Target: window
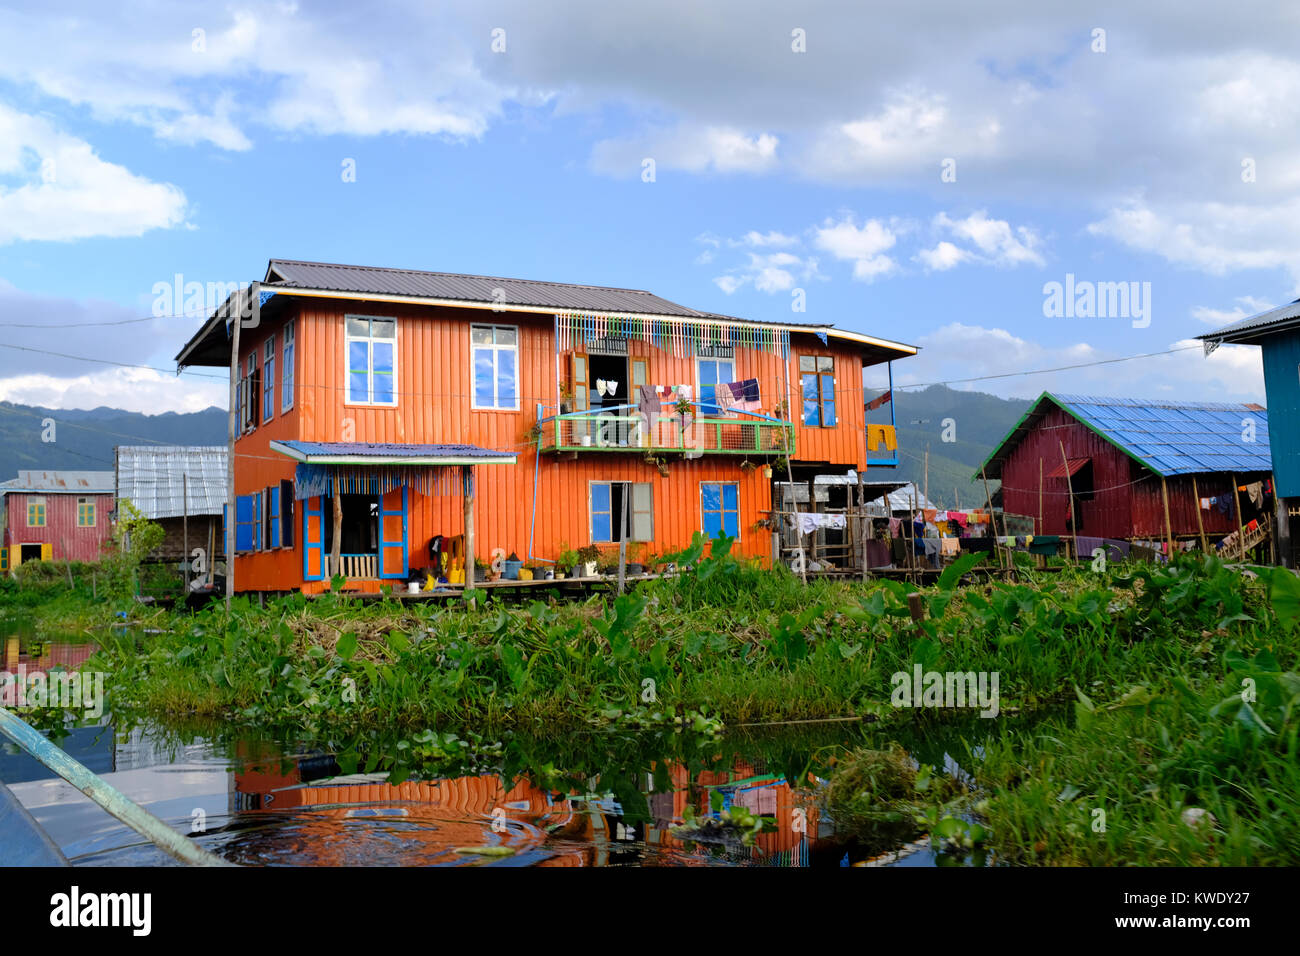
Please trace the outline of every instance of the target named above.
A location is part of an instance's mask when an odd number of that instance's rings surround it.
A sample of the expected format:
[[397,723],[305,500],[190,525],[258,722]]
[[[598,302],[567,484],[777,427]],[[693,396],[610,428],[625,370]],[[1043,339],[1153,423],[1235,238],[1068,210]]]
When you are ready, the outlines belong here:
[[716,385],[735,382],[734,361],[730,359],[708,359],[702,358],[697,360],[700,412],[705,416],[720,414],[721,410],[716,404]]
[[627,539],[633,541],[653,541],[653,494],[651,482],[592,482],[590,486],[590,521],[592,542],[618,542],[624,539],[621,517],[623,513],[624,497],[630,494],[630,499],[627,504]]
[[239,419],[241,432],[257,427],[257,406],[260,389],[259,385],[260,379],[257,361],[257,349],[248,356],[247,363],[247,372],[237,391],[237,399],[239,407]]
[[27,500],[27,527],[42,527],[46,526],[46,499],[43,497],[29,497]]
[[275,357],[275,337],[273,333],[266,341],[264,349],[263,375],[262,414],[263,425],[273,418],[275,391],[274,379]]
[[294,401],[294,364],[295,342],[295,327],[292,321],[285,326],[283,334],[282,359],[282,413],[292,408]]
[[294,484],[292,480],[282,479],[279,486],[280,505],[279,511],[281,526],[279,534],[281,547],[294,548],[293,499]]
[[393,406],[397,404],[395,388],[395,360],[396,320],[391,318],[376,318],[348,316],[346,320],[347,350],[347,402],[354,404],[386,405]]
[[517,367],[518,327],[474,325],[471,329],[473,392],[472,407],[483,409],[518,409]]
[[77,523],[78,527],[94,527],[96,524],[96,506],[93,498],[83,497],[77,498]]
[[834,366],[833,358],[826,356],[801,356],[799,360],[802,389],[803,411],[803,425],[817,427],[834,427],[836,423]]
[[715,538],[724,535],[738,538],[739,524],[738,499],[738,484],[732,483],[701,482],[701,492],[702,530],[708,537]]
[[235,553],[248,552],[254,550],[254,529],[255,525],[254,504],[255,496],[237,496],[235,503]]

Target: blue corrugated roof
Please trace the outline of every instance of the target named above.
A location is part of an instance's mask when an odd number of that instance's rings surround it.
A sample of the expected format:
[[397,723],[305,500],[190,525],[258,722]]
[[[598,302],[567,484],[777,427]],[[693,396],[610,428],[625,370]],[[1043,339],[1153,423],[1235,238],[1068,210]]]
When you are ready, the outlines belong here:
[[[1267,412],[1242,404],[1153,401],[1068,394],[1044,393],[1049,398],[1129,454],[1162,475],[1214,472],[1266,472],[1272,470]],[[1248,427],[1243,421],[1254,421],[1254,441],[1247,441]]]
[[479,460],[500,463],[515,463],[515,452],[499,451],[466,444],[429,444],[350,442],[313,442],[293,440],[271,441],[271,449],[303,462],[377,464],[469,464]]

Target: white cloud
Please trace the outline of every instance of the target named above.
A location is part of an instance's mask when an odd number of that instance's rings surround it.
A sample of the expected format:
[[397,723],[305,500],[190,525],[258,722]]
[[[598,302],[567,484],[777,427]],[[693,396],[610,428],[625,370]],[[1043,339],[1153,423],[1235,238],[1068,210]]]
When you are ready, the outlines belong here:
[[940,242],[932,249],[921,249],[914,258],[932,271],[945,271],[973,258],[970,253],[945,240]]
[[[57,130],[46,118],[24,115],[0,103],[0,201],[0,244],[25,240],[72,240],[99,236],[116,237],[141,235],[152,229],[174,227],[183,221],[188,203],[183,193],[173,185],[152,182],[98,156],[87,142]],[[6,179],[20,184],[11,188],[3,184]]]
[[748,252],[748,263],[713,279],[714,283],[728,295],[747,285],[752,285],[756,290],[769,294],[788,291],[794,288],[797,281],[819,278],[818,261],[815,257],[802,257],[786,252],[764,254]]
[[645,158],[654,160],[657,177],[660,170],[673,169],[694,173],[760,173],[775,167],[779,138],[769,133],[748,134],[734,127],[681,125],[674,128],[654,131],[638,137],[606,139],[594,144],[591,156],[592,168],[604,174],[619,177],[641,176]]
[[1218,309],[1202,306],[1193,308],[1192,316],[1202,322],[1214,327],[1223,326],[1269,310],[1275,307],[1270,303],[1252,296],[1242,296],[1234,300],[1240,304],[1230,310]]
[[859,228],[850,216],[840,221],[827,220],[814,230],[814,245],[839,259],[853,262],[853,275],[855,279],[868,282],[897,270],[897,264],[891,257],[884,255],[885,251],[893,248],[897,241],[896,230],[877,219],[869,219]]
[[0,379],[0,400],[52,408],[92,408],[104,406],[151,414],[167,411],[182,413],[199,411],[211,406],[227,407],[229,386],[219,381],[176,376],[145,369],[112,369],[65,378],[39,373],[26,374]]
[[[957,388],[989,392],[1005,396],[1035,397],[1045,390],[1111,396],[1247,402],[1264,402],[1263,377],[1259,349],[1248,346],[1222,346],[1205,358],[1200,342],[1186,338],[1165,345],[1173,353],[1109,364],[1093,364],[1150,349],[1134,349],[1128,352],[1105,349],[1083,342],[1050,345],[1020,337],[1004,329],[951,323],[917,339],[919,354],[894,368],[894,379],[899,385],[950,382]],[[963,383],[967,379],[1073,366],[1087,367],[1030,375],[1018,374]]]
[[1007,221],[988,218],[986,211],[980,210],[962,219],[953,219],[943,212],[935,217],[935,226],[957,238],[972,242],[982,255],[984,260],[995,265],[1012,267],[1023,264],[1045,265],[1045,261],[1040,252],[1041,240],[1035,231],[1023,226],[1013,229]]

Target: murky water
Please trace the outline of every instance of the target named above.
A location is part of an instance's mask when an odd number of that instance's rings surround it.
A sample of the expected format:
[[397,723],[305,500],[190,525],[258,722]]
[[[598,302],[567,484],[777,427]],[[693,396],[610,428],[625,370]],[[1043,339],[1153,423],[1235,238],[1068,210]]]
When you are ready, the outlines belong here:
[[[837,833],[822,807],[819,773],[827,755],[865,741],[866,728],[850,722],[736,730],[716,739],[672,732],[587,734],[555,741],[509,736],[477,767],[428,772],[400,782],[384,770],[383,742],[369,741],[366,753],[342,752],[328,742],[261,737],[221,727],[132,726],[109,714],[46,730],[63,748],[137,803],[215,853],[235,863],[260,866],[349,865],[384,866],[757,866],[934,865],[936,860],[924,840],[874,856]],[[77,866],[171,865],[173,861],[6,741],[0,745],[0,777]],[[78,666],[95,648],[73,641],[36,642],[19,634],[4,641],[6,670]],[[764,831],[745,842],[729,833],[721,840],[681,829],[691,815],[704,822],[737,805],[764,821]],[[960,773],[942,746],[920,758]]]

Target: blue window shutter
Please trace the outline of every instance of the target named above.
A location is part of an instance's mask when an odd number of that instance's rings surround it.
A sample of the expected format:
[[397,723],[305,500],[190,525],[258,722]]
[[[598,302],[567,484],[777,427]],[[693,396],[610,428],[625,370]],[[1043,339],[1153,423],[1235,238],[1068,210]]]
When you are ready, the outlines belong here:
[[236,500],[235,547],[236,552],[247,552],[253,550],[253,533],[254,505],[253,496],[238,496]]
[[281,497],[279,488],[273,486],[270,490],[270,513],[269,517],[271,544],[272,548],[277,549],[281,547]]

